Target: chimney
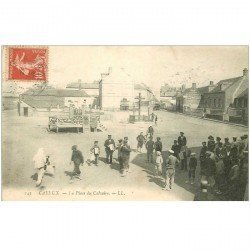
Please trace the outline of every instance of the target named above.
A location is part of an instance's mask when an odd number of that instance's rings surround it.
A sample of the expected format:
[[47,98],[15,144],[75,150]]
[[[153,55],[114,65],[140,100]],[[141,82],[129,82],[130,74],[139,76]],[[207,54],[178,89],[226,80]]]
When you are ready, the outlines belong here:
[[208,92],[212,91],[215,87],[213,80],[212,82],[211,80],[208,86]]
[[248,69],[246,67],[243,71],[243,76],[248,76]]
[[196,83],[192,83],[192,89],[196,89]]

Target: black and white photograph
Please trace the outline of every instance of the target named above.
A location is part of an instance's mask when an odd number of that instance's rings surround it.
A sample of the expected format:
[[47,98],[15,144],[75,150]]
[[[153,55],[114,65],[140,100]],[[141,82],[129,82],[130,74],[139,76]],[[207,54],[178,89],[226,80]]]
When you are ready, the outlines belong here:
[[124,200],[243,201],[248,200],[248,91],[249,87],[248,68],[248,46],[2,46],[2,62],[4,69],[2,89],[2,146],[3,200]]

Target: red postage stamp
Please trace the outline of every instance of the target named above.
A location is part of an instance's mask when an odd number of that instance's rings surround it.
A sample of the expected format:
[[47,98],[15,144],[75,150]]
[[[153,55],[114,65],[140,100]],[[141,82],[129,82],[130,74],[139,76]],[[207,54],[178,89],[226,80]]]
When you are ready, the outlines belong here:
[[28,80],[43,81],[47,81],[47,74],[48,52],[48,48],[25,47],[9,47],[9,59],[8,64],[9,68],[9,72],[8,76],[9,80]]

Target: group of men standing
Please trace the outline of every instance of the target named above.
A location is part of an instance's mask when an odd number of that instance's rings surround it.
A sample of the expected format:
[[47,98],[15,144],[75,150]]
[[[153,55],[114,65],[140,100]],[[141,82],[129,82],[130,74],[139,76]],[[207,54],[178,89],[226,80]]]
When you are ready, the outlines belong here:
[[124,176],[126,172],[129,172],[129,162],[130,158],[131,148],[128,141],[128,137],[124,137],[124,139],[119,139],[118,142],[117,147],[116,145],[114,140],[113,140],[111,135],[108,135],[108,139],[106,140],[104,144],[106,155],[106,163],[108,164],[112,164],[113,156],[114,151],[117,150],[117,159],[119,163],[120,171],[121,175]]
[[[106,164],[112,165],[113,161],[113,155],[116,150],[117,150],[117,161],[119,162],[120,172],[123,177],[127,171],[128,173],[129,171],[129,163],[131,148],[128,141],[128,137],[124,137],[123,141],[122,139],[118,140],[118,144],[116,145],[114,140],[113,140],[111,135],[108,135],[108,138],[106,139],[104,144],[106,156]],[[72,146],[72,153],[71,160],[74,164],[74,168],[73,173],[75,177],[79,178],[79,177],[81,173],[80,169],[80,165],[83,165],[84,161],[84,159],[81,151],[77,149],[77,145],[73,145],[75,146]],[[94,161],[97,166],[98,166],[100,152],[100,148],[98,145],[98,141],[94,141],[94,145],[90,150],[94,157]]]
[[202,142],[202,147],[200,153],[201,178],[207,180],[207,184],[211,189],[211,190],[217,194],[224,194],[230,200],[242,200],[245,192],[248,181],[248,135],[242,135],[238,141],[237,137],[233,137],[232,143],[229,140],[229,138],[225,138],[223,144],[220,137],[216,137],[216,142],[211,134],[208,138],[208,142]]

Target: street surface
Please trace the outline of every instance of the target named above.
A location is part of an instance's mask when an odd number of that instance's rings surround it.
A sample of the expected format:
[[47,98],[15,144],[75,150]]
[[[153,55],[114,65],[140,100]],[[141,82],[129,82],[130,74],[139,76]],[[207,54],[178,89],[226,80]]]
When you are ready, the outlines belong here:
[[[15,111],[4,111],[2,114],[2,173],[3,199],[17,199],[15,192],[17,191],[24,196],[18,199],[42,199],[91,200],[95,199],[112,200],[193,200],[194,194],[199,186],[198,174],[194,185],[186,184],[187,176],[187,172],[181,171],[177,168],[176,173],[175,185],[173,191],[168,191],[162,190],[163,185],[163,181],[154,177],[153,173],[154,165],[146,162],[146,156],[145,147],[142,155],[135,151],[137,143],[136,138],[141,131],[145,133],[150,123],[144,123],[142,122],[135,124],[104,122],[108,130],[104,132],[88,133],[57,133],[47,131],[48,118],[44,117],[18,117]],[[229,137],[231,141],[233,136],[239,137],[243,134],[248,134],[247,128],[209,121],[164,111],[156,111],[158,118],[158,125],[153,127],[155,131],[154,140],[157,136],[161,137],[163,145],[164,157],[167,157],[167,150],[170,149],[174,139],[178,138],[180,130],[184,132],[187,139],[187,146],[194,152],[198,152],[202,141],[206,141],[209,135],[224,137]],[[116,162],[110,166],[104,163],[105,157],[104,142],[109,134],[113,135],[112,136],[116,143],[125,136],[129,136],[129,142],[132,148],[130,168],[132,172],[122,178],[118,170],[118,163]],[[45,175],[41,189],[35,188],[35,181],[33,177],[35,172],[32,163],[32,158],[40,147],[45,148],[45,153],[50,155],[51,160],[56,166],[56,172],[55,179]],[[65,174],[65,171],[73,171],[73,164],[69,166],[71,157],[71,145],[78,145],[78,149],[82,151],[85,161],[82,171],[82,180],[71,183],[69,181],[70,177]],[[90,156],[90,148],[97,139],[101,148],[100,162],[98,167],[93,164],[90,166],[85,162]],[[56,190],[60,192],[60,198],[53,196],[35,196],[27,197],[27,192],[32,190],[32,194],[38,194],[40,190],[47,191]],[[93,195],[86,196],[81,194],[88,191]],[[67,193],[70,190],[75,193],[71,196]],[[117,158],[117,152],[115,152],[113,157]],[[75,195],[77,190],[79,195]]]

